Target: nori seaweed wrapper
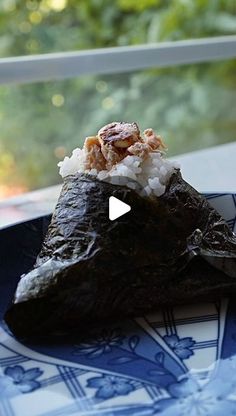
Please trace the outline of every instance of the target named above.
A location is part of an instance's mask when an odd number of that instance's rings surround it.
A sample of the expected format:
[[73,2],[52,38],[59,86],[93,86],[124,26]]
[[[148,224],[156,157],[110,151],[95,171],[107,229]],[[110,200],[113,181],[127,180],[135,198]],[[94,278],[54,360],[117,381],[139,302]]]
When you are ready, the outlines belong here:
[[[236,290],[236,238],[226,223],[201,195],[182,179],[180,172],[176,170],[172,175],[165,192],[161,197],[142,197],[135,191],[128,188],[100,181],[93,177],[80,173],[66,178],[43,245],[32,271],[22,277],[12,304],[6,313],[5,320],[14,334],[20,337],[26,337],[38,335],[49,335],[56,332],[68,332],[84,327],[90,322],[94,324],[100,321],[144,314],[163,306],[203,299],[213,300]],[[132,211],[114,221],[110,221],[108,215],[108,199],[112,195],[132,206]]]

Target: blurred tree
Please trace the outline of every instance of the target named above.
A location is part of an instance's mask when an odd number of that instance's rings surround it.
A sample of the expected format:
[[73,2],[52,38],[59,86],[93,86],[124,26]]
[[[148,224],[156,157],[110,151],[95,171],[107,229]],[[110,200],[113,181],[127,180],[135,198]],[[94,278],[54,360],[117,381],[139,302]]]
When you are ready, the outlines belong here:
[[[236,100],[234,91],[236,84],[236,61],[226,61],[219,63],[183,66],[173,68],[155,69],[128,74],[93,77],[85,77],[72,80],[19,86],[8,86],[0,87],[0,121],[1,125],[0,144],[0,183],[22,190],[43,187],[60,181],[57,171],[56,163],[74,147],[80,145],[86,135],[94,134],[100,126],[115,119],[136,121],[144,128],[152,126],[163,134],[170,150],[170,155],[235,140],[236,134],[236,125],[235,116]],[[8,56],[33,54],[145,43],[200,37],[232,34],[236,33],[236,0],[116,0],[112,2],[107,0],[0,0],[0,53],[2,57]]]

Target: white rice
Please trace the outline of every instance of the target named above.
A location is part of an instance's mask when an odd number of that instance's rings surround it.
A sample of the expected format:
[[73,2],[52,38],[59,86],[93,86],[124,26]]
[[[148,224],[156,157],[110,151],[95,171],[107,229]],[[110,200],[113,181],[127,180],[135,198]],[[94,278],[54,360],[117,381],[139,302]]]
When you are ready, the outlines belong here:
[[66,156],[63,161],[59,162],[58,164],[59,168],[60,166],[59,173],[63,178],[69,175],[73,175],[77,172],[84,171],[85,155],[84,150],[79,148],[77,148],[72,151],[72,153],[71,157]]
[[150,196],[151,195],[161,196],[165,192],[166,186],[172,174],[175,170],[181,168],[177,161],[170,161],[163,156],[160,152],[153,152],[144,160],[137,156],[126,156],[122,161],[118,163],[110,170],[103,170],[99,172],[95,169],[87,170],[85,168],[85,153],[83,149],[76,148],[78,149],[73,150],[71,157],[67,157],[62,161],[57,164],[60,168],[59,173],[63,178],[69,175],[72,175],[78,172],[83,172],[96,177],[100,180],[112,183],[118,185],[125,185],[140,192],[141,188],[141,194]]

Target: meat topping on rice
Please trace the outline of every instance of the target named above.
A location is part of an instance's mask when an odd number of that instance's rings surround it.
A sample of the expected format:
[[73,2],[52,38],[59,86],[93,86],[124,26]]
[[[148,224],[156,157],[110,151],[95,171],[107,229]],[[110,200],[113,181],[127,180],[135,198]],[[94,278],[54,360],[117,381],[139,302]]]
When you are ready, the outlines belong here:
[[106,159],[105,159],[103,154],[101,151],[101,146],[99,140],[97,136],[90,136],[85,139],[84,148],[86,157],[85,160],[85,169],[96,169],[99,171],[106,169]]
[[101,144],[112,144],[118,148],[126,148],[136,142],[141,140],[140,131],[136,123],[118,122],[113,122],[101,128],[98,132],[98,136]]
[[153,151],[161,149],[165,150],[167,148],[160,135],[156,135],[152,128],[148,128],[150,129],[146,129],[143,134],[144,134],[144,139],[146,143]]
[[86,138],[83,148],[74,150],[71,157],[65,157],[64,161],[59,163],[61,177],[73,174],[77,172],[85,172],[96,177],[100,180],[104,180],[116,184],[124,184],[122,178],[126,180],[125,185],[136,190],[134,183],[129,180],[135,181],[143,190],[146,195],[154,195],[159,196],[165,192],[166,186],[174,170],[180,168],[176,162],[170,162],[164,157],[163,152],[166,148],[161,136],[157,135],[152,129],[146,129],[142,136],[136,123],[118,122],[113,122],[101,128],[96,136],[91,136]]
[[132,155],[138,156],[142,158],[146,158],[150,152],[166,149],[166,147],[159,135],[157,136],[151,128],[144,131],[144,137],[142,138],[140,134],[140,131],[136,123],[117,122],[113,122],[101,128],[98,132],[98,136],[87,137],[84,144],[84,148],[86,156],[85,165],[86,169],[96,169],[98,172],[105,169],[109,170],[127,156]]

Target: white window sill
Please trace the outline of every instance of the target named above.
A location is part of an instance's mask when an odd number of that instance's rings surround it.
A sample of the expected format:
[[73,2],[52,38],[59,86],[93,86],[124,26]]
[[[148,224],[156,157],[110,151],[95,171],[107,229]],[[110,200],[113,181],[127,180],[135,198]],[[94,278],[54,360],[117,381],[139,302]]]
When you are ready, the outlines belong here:
[[[231,143],[177,156],[172,159],[178,160],[181,165],[181,169],[183,177],[187,181],[200,192],[205,193],[209,192],[216,193],[236,193],[236,143]],[[0,202],[0,227],[4,227],[44,215],[51,213],[54,208],[60,192],[61,185],[57,185],[18,196]]]

